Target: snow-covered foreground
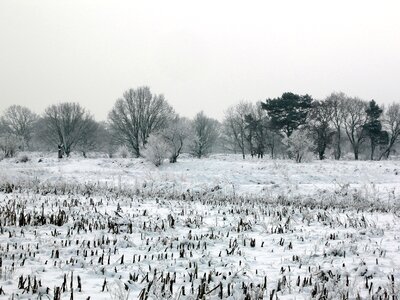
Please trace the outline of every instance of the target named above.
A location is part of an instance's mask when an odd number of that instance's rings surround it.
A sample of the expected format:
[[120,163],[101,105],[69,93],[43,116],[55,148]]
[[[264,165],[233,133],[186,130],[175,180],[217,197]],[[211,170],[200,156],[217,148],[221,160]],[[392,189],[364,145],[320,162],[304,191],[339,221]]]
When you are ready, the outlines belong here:
[[0,298],[36,299],[41,295],[43,299],[99,299],[224,299],[340,299],[371,298],[394,299],[400,297],[400,256],[399,181],[400,162],[315,162],[298,165],[287,161],[243,161],[227,155],[204,160],[186,159],[177,164],[154,168],[142,160],[72,159],[60,162],[45,158],[42,162],[32,161],[26,164],[1,161],[0,224]]

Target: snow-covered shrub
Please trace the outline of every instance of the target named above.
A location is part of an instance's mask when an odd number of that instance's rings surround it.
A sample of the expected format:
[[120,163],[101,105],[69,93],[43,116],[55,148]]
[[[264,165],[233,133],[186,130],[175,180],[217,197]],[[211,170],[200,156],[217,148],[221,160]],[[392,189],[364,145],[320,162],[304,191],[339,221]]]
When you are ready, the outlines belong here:
[[144,151],[143,152],[143,156],[148,160],[158,167],[159,166],[163,163],[163,161],[171,155],[171,150],[170,146],[164,139],[164,138],[158,135],[153,135],[149,137],[148,142]]
[[299,129],[293,132],[289,138],[284,138],[283,143],[287,145],[289,153],[294,160],[298,163],[302,162],[303,158],[309,155],[312,145],[313,144],[308,131]]
[[119,147],[116,153],[117,155],[117,157],[125,158],[129,158],[130,156],[130,152],[127,146],[125,145]]
[[110,296],[111,300],[125,300],[129,299],[129,295],[130,293],[129,289],[126,289],[124,285],[121,281],[122,280],[115,280],[113,284],[110,284],[109,291]]
[[7,135],[0,137],[0,150],[6,159],[7,158],[15,157],[22,143],[21,139],[14,135]]
[[22,155],[18,158],[18,162],[23,163],[25,163],[29,161],[29,157],[25,154],[23,155]]

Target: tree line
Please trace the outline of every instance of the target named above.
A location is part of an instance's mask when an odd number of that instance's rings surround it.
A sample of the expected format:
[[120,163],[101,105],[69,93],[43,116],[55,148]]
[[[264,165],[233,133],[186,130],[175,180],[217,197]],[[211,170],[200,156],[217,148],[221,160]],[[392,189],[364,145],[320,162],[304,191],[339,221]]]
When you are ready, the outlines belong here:
[[299,95],[288,92],[280,97],[257,102],[241,102],[228,108],[221,123],[200,112],[192,119],[179,116],[162,94],[153,94],[147,86],[125,91],[121,98],[117,99],[105,122],[97,122],[91,113],[78,103],[67,102],[48,106],[40,116],[24,106],[13,105],[6,109],[0,118],[0,149],[3,157],[13,157],[18,151],[45,150],[53,151],[57,149],[59,158],[69,157],[72,151],[80,151],[84,157],[91,151],[105,152],[111,157],[117,153],[123,156],[146,157],[156,165],[160,165],[167,157],[171,163],[175,163],[181,153],[186,152],[200,158],[212,152],[240,153],[244,160],[248,156],[262,158],[268,154],[271,158],[286,157],[301,162],[307,154],[313,153],[321,160],[330,157],[338,160],[351,151],[356,161],[362,152],[372,160],[388,159],[397,149],[400,131],[400,103],[393,103],[385,107],[372,100],[367,101],[341,93],[333,93],[321,101],[314,99],[309,95]]

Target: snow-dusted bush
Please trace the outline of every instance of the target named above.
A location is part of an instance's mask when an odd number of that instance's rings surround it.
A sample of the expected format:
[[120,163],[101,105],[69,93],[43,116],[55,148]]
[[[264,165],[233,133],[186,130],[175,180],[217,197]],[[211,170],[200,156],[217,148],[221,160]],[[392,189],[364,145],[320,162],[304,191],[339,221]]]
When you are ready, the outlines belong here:
[[12,135],[7,135],[0,137],[0,150],[6,159],[7,158],[15,157],[22,143],[21,139],[16,136],[11,134]]
[[110,284],[109,292],[111,300],[125,300],[129,299],[130,292],[129,289],[126,289],[123,282],[120,280],[118,280],[116,279],[113,284]]
[[143,156],[157,167],[161,165],[166,158],[170,157],[171,153],[171,149],[170,145],[166,142],[162,136],[158,135],[151,135],[148,140],[148,142],[144,151],[143,152]]
[[25,154],[21,155],[18,159],[18,162],[23,163],[25,163],[29,161],[29,157]]
[[309,155],[311,150],[312,144],[313,144],[308,131],[304,130],[295,130],[290,136],[290,137],[283,139],[283,143],[288,146],[288,151],[292,158],[298,163],[302,162],[303,158]]
[[127,146],[125,145],[119,147],[116,153],[117,157],[124,158],[129,158],[130,156],[131,155],[129,150]]

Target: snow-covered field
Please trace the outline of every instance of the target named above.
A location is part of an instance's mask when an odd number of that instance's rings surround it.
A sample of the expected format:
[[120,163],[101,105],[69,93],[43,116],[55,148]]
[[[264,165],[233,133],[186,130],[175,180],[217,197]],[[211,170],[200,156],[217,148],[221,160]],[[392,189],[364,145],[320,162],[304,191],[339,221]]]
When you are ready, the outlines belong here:
[[400,161],[363,162],[347,161],[316,161],[302,164],[281,160],[242,159],[231,155],[216,155],[206,159],[183,158],[176,164],[166,164],[157,169],[143,159],[72,158],[59,161],[51,156],[35,154],[27,164],[7,159],[0,162],[0,298],[10,299],[70,299],[127,299],[218,299],[222,298],[239,299],[370,299],[396,299],[400,297]]

